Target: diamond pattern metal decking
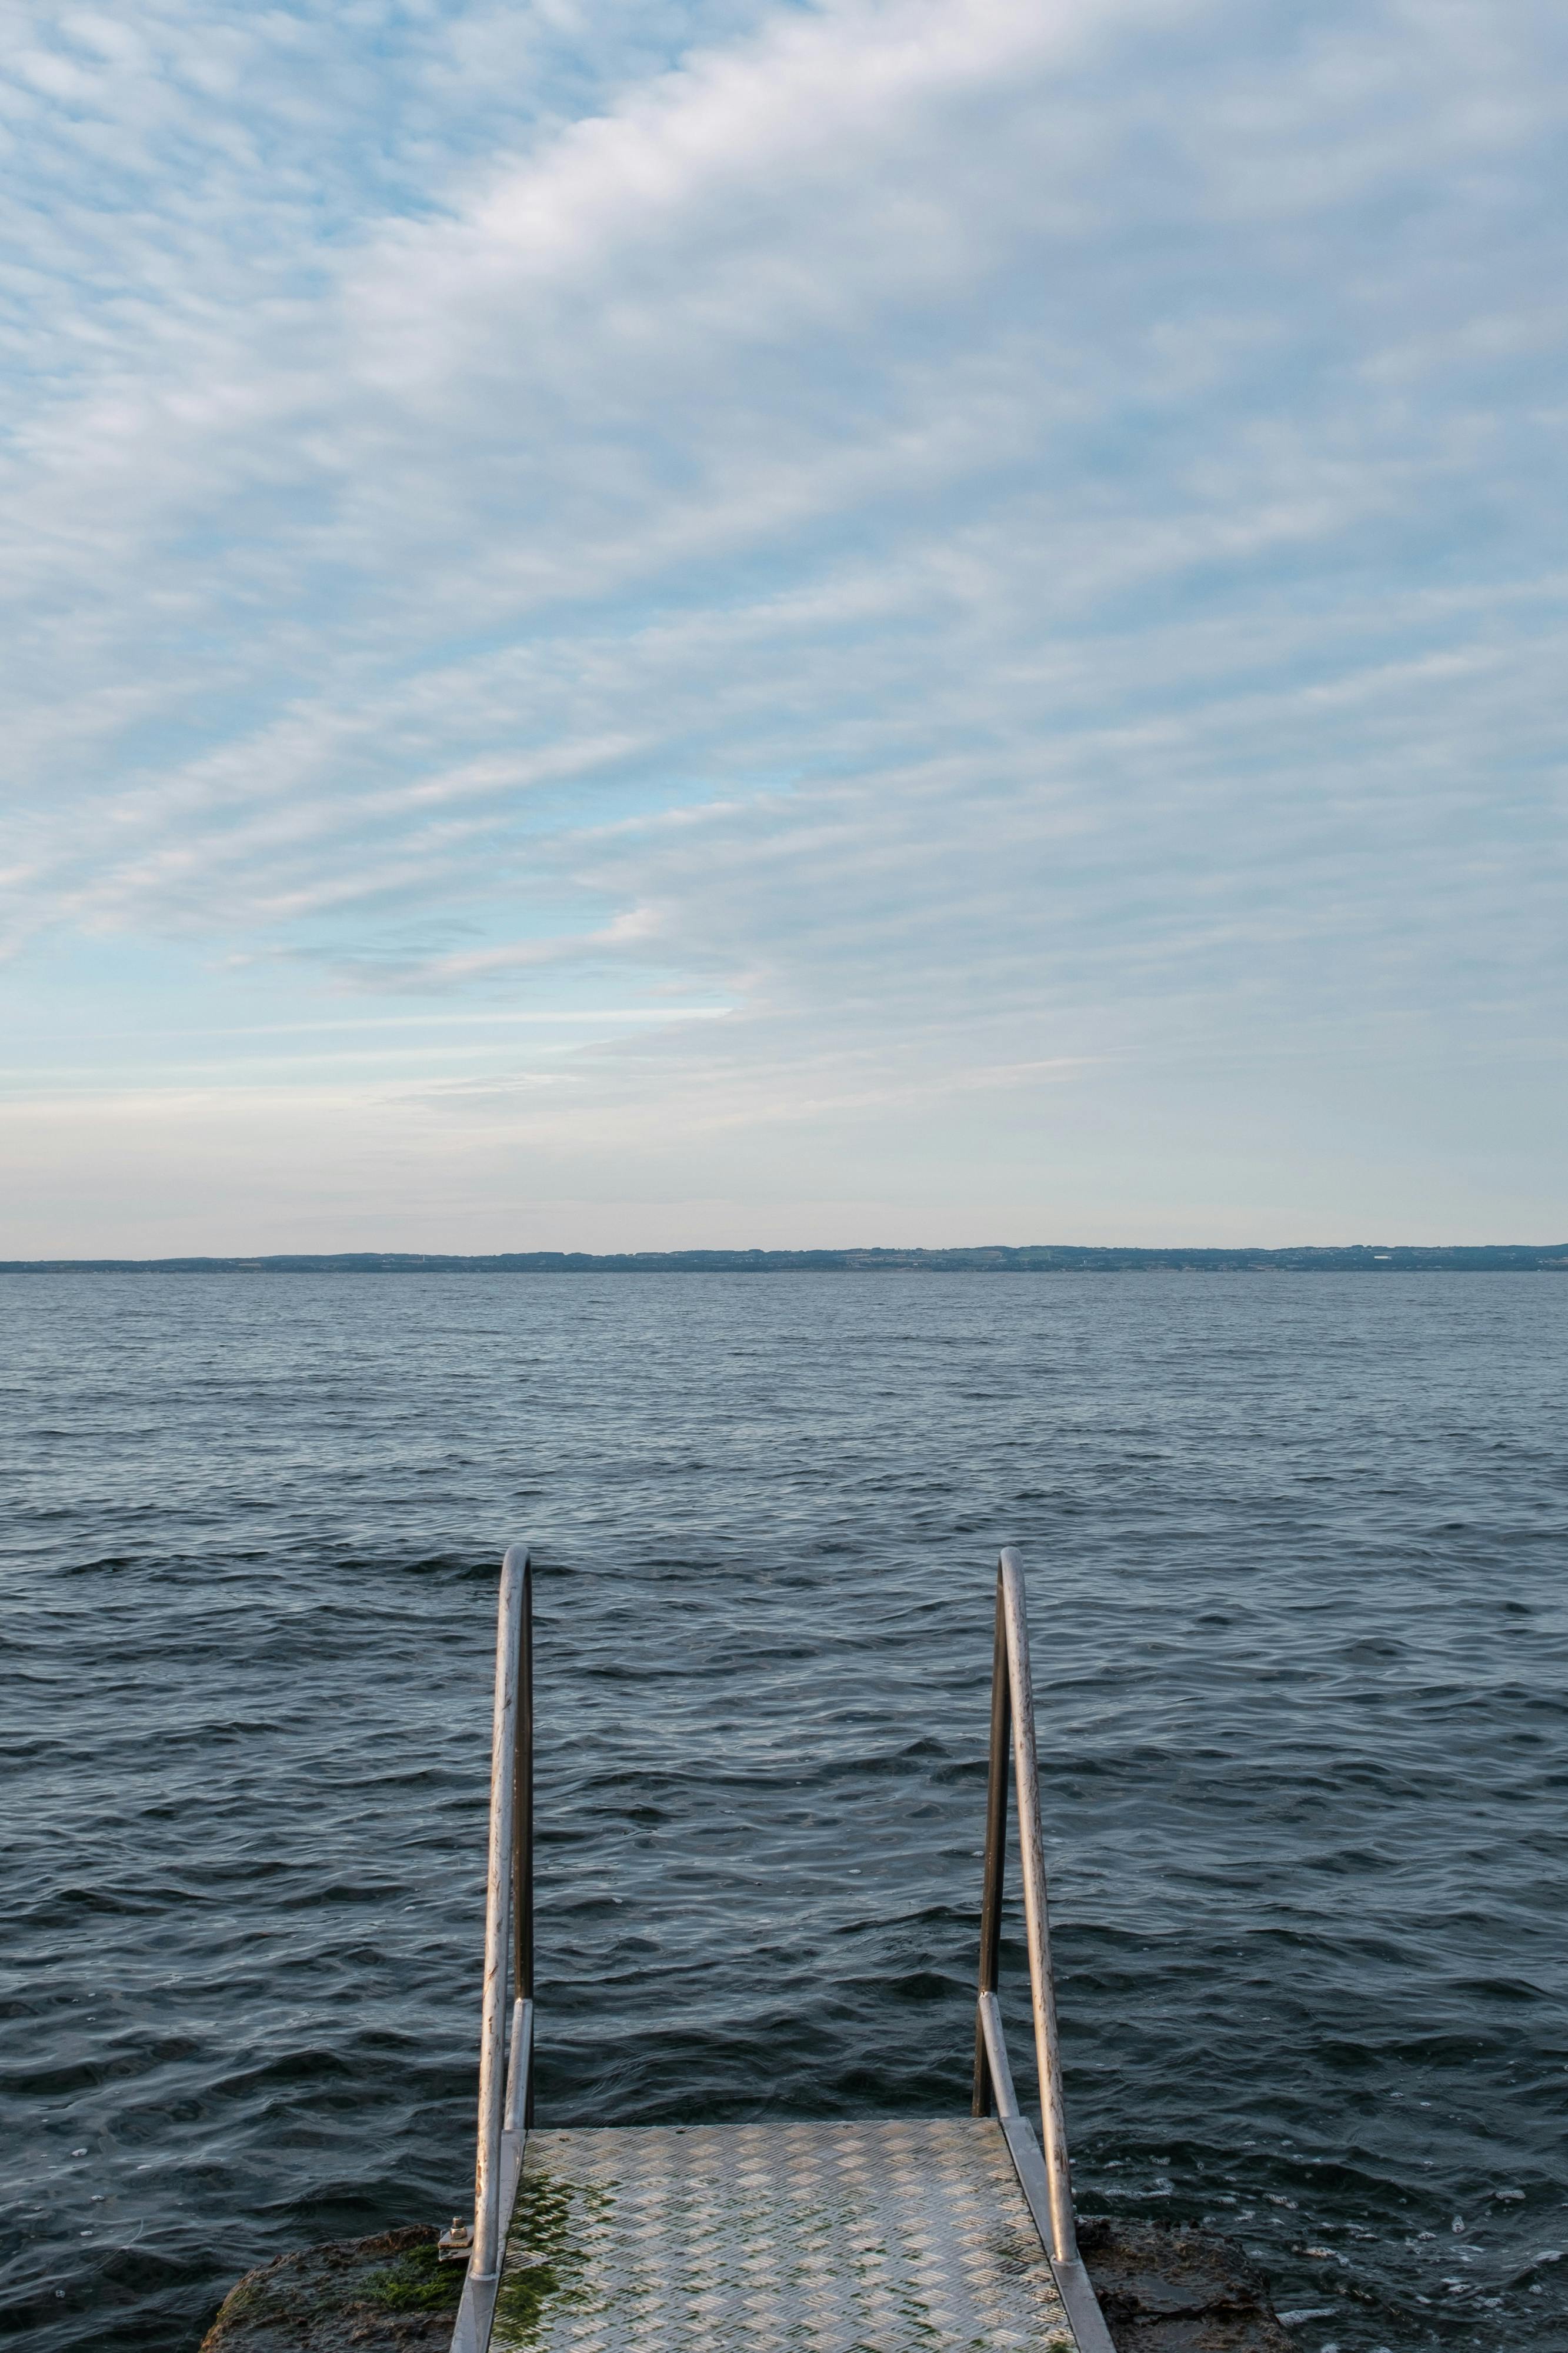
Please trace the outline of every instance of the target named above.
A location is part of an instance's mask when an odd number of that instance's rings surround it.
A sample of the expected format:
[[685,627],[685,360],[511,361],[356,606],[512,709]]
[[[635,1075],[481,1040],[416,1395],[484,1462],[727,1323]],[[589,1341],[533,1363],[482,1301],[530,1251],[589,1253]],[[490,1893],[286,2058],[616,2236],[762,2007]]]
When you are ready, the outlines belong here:
[[529,2134],[490,2344],[499,2353],[1072,2353],[1074,2340],[998,2125],[991,2120],[952,2119],[801,2125],[537,2131]]

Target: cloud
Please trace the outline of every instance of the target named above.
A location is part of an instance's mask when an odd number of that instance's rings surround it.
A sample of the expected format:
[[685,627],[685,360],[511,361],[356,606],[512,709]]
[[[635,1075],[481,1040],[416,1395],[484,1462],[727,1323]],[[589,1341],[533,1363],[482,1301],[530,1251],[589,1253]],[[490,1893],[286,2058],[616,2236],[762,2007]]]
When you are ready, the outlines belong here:
[[[821,1136],[826,1105],[955,1101],[981,1071],[1052,1121],[1064,1071],[1148,1075],[1228,1056],[1237,1074],[1216,1134],[1257,1103],[1261,1054],[1286,1107],[1302,1068],[1467,1059],[1489,1036],[1551,1037],[1563,1002],[1561,316],[1552,303],[1567,77],[1560,17],[1531,1],[1339,6],[852,0],[820,7],[467,9],[356,23],[162,5],[24,18],[4,112],[27,187],[26,266],[11,276],[9,802],[0,892],[16,976],[79,938],[230,956],[287,993],[544,1006],[674,987],[718,992],[732,1018],[584,1053],[577,1107],[552,1109],[551,1149],[779,1123]],[[479,1118],[479,1078],[435,1096],[409,1071],[431,1119]],[[1521,1164],[1539,1143],[1517,1103]]]

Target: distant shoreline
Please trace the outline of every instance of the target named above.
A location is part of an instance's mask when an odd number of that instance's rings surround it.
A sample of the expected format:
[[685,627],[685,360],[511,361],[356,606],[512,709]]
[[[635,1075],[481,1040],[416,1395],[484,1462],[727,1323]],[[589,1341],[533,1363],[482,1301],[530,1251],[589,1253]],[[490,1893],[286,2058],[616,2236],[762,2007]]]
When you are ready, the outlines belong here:
[[1246,1272],[1568,1271],[1568,1243],[1539,1245],[1292,1247],[1271,1250],[1051,1245],[922,1249],[693,1250],[605,1254],[542,1251],[463,1255],[376,1252],[174,1258],[0,1261],[0,1273],[333,1273],[374,1275],[438,1273],[746,1273],[933,1271],[971,1273]]

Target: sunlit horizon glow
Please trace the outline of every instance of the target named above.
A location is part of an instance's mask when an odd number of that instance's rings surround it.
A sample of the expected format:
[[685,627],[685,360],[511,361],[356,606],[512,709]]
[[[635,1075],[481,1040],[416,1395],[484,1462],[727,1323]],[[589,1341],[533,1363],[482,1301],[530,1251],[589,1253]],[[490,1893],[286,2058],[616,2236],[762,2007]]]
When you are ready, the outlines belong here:
[[1564,1181],[1563,340],[1560,280],[1568,22],[1537,0],[1368,0],[1316,9],[1241,0],[688,0],[668,8],[376,0],[349,12],[143,0],[69,13],[22,6],[6,70],[10,437],[1,455],[11,596],[0,889],[5,1258],[898,1244],[1547,1240],[1568,1227]]

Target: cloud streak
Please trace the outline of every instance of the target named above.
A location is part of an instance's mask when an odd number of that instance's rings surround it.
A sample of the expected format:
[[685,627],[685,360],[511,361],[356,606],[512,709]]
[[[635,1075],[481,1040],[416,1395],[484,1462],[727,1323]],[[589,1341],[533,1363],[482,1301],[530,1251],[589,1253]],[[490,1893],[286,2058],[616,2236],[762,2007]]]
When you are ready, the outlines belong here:
[[[582,1050],[570,1110],[411,1083],[418,1134],[516,1132],[451,1209],[502,1241],[528,1152],[555,1156],[568,1199],[611,1152],[635,1202],[687,1136],[691,1198],[711,1221],[710,1137],[793,1130],[802,1199],[901,1216],[912,1198],[963,1240],[983,1148],[1007,1213],[1066,1234],[1103,1195],[1103,1157],[1142,1120],[1163,1139],[1125,1215],[1173,1216],[1359,1219],[1368,1182],[1441,1219],[1545,1215],[1552,1192],[1523,1039],[1552,1039],[1563,1018],[1562,329],[1552,283],[1568,82],[1560,18],[1531,0],[1330,8],[994,0],[645,12],[455,11],[362,35],[329,20],[163,6],[36,21],[4,115],[43,192],[9,315],[18,424],[6,463],[15,663],[5,718],[12,818],[0,861],[11,988],[107,949],[232,973],[234,1031],[382,999],[566,1013],[686,991],[734,1005],[730,1018]],[[924,1192],[840,1133],[843,1119],[978,1093],[994,1108],[919,1146]],[[1446,1098],[1457,1167],[1484,1121],[1502,1156],[1486,1180],[1426,1181]],[[725,1176],[745,1217],[756,1167],[742,1155]],[[1230,1198],[1258,1134],[1253,1208]]]

